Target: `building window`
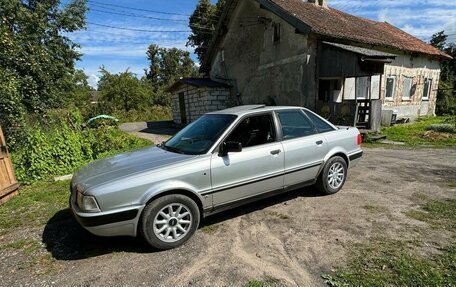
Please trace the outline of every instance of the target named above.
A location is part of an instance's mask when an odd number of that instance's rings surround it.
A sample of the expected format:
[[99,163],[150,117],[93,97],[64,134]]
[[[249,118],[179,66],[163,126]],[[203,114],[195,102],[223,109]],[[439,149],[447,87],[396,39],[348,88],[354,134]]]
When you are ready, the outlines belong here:
[[403,91],[402,98],[404,100],[409,100],[411,96],[412,82],[412,78],[410,77],[404,77],[403,87]]
[[423,96],[422,100],[429,100],[431,91],[432,89],[432,79],[426,78],[424,83]]
[[395,89],[396,77],[394,76],[388,76],[386,80],[386,88],[385,99],[389,100],[393,100],[394,98]]
[[280,42],[281,34],[281,27],[280,23],[273,23],[273,43],[275,44]]

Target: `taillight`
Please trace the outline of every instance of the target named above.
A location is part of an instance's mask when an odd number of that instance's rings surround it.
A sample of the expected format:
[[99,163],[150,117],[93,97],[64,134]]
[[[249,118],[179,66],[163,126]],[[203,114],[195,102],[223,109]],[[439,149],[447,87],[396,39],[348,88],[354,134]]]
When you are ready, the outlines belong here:
[[361,134],[358,134],[357,141],[357,145],[360,146],[362,142],[362,138]]

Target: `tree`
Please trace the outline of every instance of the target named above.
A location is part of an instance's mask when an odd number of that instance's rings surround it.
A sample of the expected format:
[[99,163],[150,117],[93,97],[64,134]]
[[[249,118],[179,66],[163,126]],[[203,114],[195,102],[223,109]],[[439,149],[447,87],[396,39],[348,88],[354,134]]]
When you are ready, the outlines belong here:
[[147,56],[150,62],[149,67],[146,71],[146,81],[150,84],[152,94],[152,103],[156,105],[167,106],[171,105],[171,96],[164,90],[180,78],[187,77],[193,77],[198,75],[197,67],[191,58],[189,52],[175,48],[162,48],[157,45],[153,44],[148,47]]
[[0,80],[2,87],[0,101],[0,123],[9,135],[21,125],[25,113],[41,113],[50,108],[61,107],[66,103],[74,87],[72,80],[75,71],[74,63],[80,56],[76,49],[78,45],[72,41],[65,35],[85,27],[85,13],[87,9],[85,0],[75,0],[61,9],[59,1],[49,0],[30,0],[26,1],[10,0],[0,0]]
[[441,62],[441,76],[439,84],[439,89],[437,95],[437,114],[456,114],[456,43],[447,43],[448,36],[442,31],[433,35],[430,44],[444,52],[453,57],[451,60],[445,60]]
[[81,109],[86,108],[90,105],[91,97],[91,92],[95,90],[89,85],[88,81],[88,77],[83,70],[77,69],[72,76],[71,82],[74,84],[70,93],[71,97],[70,101],[77,107]]
[[207,51],[207,50],[218,22],[225,6],[226,0],[219,0],[215,6],[211,4],[210,0],[200,0],[195,10],[192,14],[190,18],[189,23],[192,33],[188,39],[187,46],[195,47],[195,55],[196,53],[201,64]]
[[146,72],[146,77],[150,82],[154,91],[167,87],[173,83],[178,79],[182,77],[189,77],[197,75],[197,69],[195,64],[191,58],[189,52],[175,48],[161,48],[157,45],[153,44],[148,47],[147,56],[150,62],[149,68]]
[[104,104],[114,109],[122,109],[127,112],[133,109],[138,109],[143,105],[147,103],[147,99],[150,92],[145,84],[137,78],[136,74],[132,73],[128,69],[124,72],[116,74],[112,74],[102,67],[101,72],[102,75],[99,82],[99,89],[101,94],[101,98]]

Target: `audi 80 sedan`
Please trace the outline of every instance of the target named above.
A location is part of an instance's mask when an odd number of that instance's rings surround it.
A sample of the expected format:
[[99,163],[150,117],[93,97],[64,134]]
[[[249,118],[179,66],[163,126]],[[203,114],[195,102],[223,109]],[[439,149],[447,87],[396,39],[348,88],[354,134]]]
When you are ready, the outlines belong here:
[[159,145],[96,161],[76,172],[71,183],[70,206],[78,222],[91,233],[101,236],[136,236],[140,233],[151,246],[161,250],[174,248],[183,244],[194,234],[202,218],[215,213],[269,196],[314,184],[324,194],[334,194],[342,188],[347,178],[347,170],[359,161],[363,153],[361,149],[361,137],[358,129],[351,127],[337,127],[311,111],[301,107],[268,107],[259,106],[242,106],[206,114],[182,130],[169,140]]

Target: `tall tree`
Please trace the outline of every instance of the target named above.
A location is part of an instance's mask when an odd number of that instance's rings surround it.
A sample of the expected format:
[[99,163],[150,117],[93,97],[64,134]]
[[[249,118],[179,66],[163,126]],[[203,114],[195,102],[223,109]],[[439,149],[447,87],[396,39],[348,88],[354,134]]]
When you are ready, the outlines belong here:
[[137,109],[146,103],[149,92],[146,85],[144,85],[137,77],[137,76],[128,70],[117,74],[112,74],[102,67],[100,80],[98,85],[101,95],[102,101],[108,106],[113,109],[122,109],[127,112],[133,109]]
[[214,31],[222,13],[225,5],[226,0],[219,0],[216,5],[212,5],[210,0],[199,0],[199,2],[191,16],[189,21],[189,25],[193,33],[188,38],[187,46],[195,47],[195,54],[197,54],[198,58],[201,63],[206,53]]
[[10,0],[0,0],[0,72],[3,84],[9,87],[2,91],[2,98],[10,100],[0,101],[0,124],[4,124],[7,128],[18,124],[21,115],[25,112],[42,112],[48,108],[60,107],[65,104],[73,87],[74,62],[81,56],[76,50],[78,46],[68,38],[67,34],[85,27],[86,0],[75,0],[62,8],[59,0],[30,0],[26,1]]
[[456,43],[447,43],[448,36],[442,31],[433,35],[430,44],[444,52],[453,57],[451,60],[445,60],[441,62],[441,76],[439,84],[439,88],[437,96],[437,112],[440,114],[456,114]]
[[175,48],[168,49],[159,47],[158,45],[153,44],[148,47],[147,56],[150,62],[149,68],[146,72],[146,77],[150,82],[154,91],[165,88],[181,77],[189,77],[197,75],[197,69],[195,64],[191,58],[189,52]]

